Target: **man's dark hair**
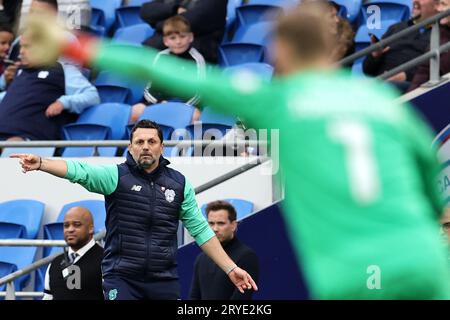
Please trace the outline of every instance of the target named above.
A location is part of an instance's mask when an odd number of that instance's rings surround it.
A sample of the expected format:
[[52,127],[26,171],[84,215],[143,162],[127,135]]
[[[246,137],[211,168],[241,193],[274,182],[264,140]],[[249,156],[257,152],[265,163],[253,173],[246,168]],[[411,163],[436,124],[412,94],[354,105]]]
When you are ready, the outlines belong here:
[[130,143],[132,143],[133,137],[134,132],[138,129],[140,128],[151,129],[156,129],[158,133],[158,137],[159,137],[162,144],[163,140],[163,136],[162,131],[158,124],[155,122],[150,120],[144,119],[145,120],[141,120],[135,124],[131,131],[130,136]]
[[6,32],[10,33],[14,35],[13,29],[10,25],[6,24],[0,24],[0,32]]
[[49,5],[50,5],[55,8],[56,11],[58,11],[58,4],[57,0],[35,0],[35,1],[48,4]]
[[210,211],[226,210],[228,213],[228,218],[230,222],[232,222],[236,220],[237,216],[235,208],[228,202],[220,200],[209,202],[205,210],[208,217]]

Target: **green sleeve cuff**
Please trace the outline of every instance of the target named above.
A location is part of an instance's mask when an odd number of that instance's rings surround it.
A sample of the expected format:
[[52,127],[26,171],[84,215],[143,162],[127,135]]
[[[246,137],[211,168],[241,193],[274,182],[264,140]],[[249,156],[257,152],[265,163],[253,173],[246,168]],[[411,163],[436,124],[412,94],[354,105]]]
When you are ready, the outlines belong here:
[[200,246],[201,246],[215,236],[214,232],[209,227],[206,229],[200,234],[195,238],[196,243]]
[[67,170],[67,172],[65,178],[72,182],[74,181],[72,181],[75,177],[75,166],[73,162],[73,160],[66,160]]
[[209,240],[215,235],[209,226],[206,220],[198,206],[195,197],[195,193],[194,189],[187,179],[185,182],[184,196],[184,200],[181,207],[181,211],[180,218],[186,228],[190,234],[196,241],[199,246],[203,245],[203,244]]

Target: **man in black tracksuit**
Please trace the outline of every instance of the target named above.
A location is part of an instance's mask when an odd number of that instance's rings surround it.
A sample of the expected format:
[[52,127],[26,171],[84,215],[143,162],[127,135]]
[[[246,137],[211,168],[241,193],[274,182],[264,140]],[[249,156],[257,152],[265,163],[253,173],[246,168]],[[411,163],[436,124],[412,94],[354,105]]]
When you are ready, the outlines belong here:
[[[235,261],[237,265],[243,268],[257,281],[259,272],[259,263],[255,252],[236,238],[235,233],[237,227],[236,212],[233,206],[227,202],[223,201],[215,201],[208,204],[206,211],[209,224],[215,233],[226,253]],[[242,295],[232,284],[228,278],[214,262],[206,255],[202,253],[196,259],[193,278],[190,295],[190,299],[197,300],[250,300],[252,297],[252,292],[248,291]]]
[[[395,41],[387,47],[377,51],[373,52],[366,57],[363,63],[363,70],[365,74],[372,76],[377,76],[386,72],[400,65],[421,55],[427,51],[430,43],[431,26],[419,29],[415,32]],[[437,13],[434,0],[413,0],[414,6],[412,16],[410,20],[397,23],[390,26],[382,38],[385,39],[426,19]],[[398,73],[389,79],[390,81],[403,82],[408,82],[412,81],[416,68],[412,68],[406,71]]]

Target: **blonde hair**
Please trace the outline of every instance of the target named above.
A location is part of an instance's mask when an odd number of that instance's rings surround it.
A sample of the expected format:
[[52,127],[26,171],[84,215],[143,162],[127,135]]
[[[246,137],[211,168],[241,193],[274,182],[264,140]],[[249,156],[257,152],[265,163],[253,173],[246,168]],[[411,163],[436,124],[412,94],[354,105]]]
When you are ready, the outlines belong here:
[[187,33],[191,33],[191,28],[190,23],[186,18],[180,15],[176,15],[166,20],[165,21],[163,25],[163,36],[169,36],[173,34]]

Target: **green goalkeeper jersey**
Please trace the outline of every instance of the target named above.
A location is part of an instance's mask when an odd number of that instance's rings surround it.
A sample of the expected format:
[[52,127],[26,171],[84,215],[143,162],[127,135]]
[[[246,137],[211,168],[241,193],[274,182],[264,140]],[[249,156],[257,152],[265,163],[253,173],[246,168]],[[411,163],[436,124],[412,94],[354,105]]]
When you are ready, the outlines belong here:
[[[220,70],[212,68],[205,79],[196,77],[196,67],[168,57],[154,68],[148,63],[157,52],[149,49],[104,44],[99,50],[94,62],[94,66],[149,80],[175,95],[187,98],[199,92],[203,104],[241,117],[253,128],[279,129],[279,157],[285,180],[284,216],[290,237],[313,298],[449,298],[450,279],[447,261],[440,241],[437,220],[442,210],[442,204],[437,193],[436,177],[439,167],[431,146],[432,136],[430,130],[408,105],[395,102],[396,94],[390,87],[372,80],[355,79],[343,71],[309,71],[266,83],[253,74],[244,71],[225,76]],[[182,69],[176,64],[185,64]]]

